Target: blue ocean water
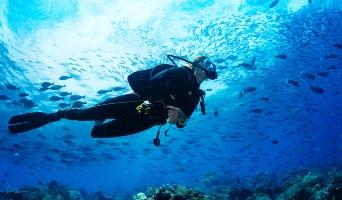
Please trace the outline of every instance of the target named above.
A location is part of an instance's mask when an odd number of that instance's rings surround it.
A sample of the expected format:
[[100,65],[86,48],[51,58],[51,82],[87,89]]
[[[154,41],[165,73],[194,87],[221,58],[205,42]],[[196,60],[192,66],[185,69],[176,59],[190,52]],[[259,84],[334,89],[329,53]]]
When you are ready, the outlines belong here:
[[[11,0],[0,0],[0,171],[0,189],[10,189],[28,185],[36,185],[54,180],[72,187],[92,191],[100,190],[123,195],[141,191],[147,186],[174,183],[209,190],[217,184],[244,184],[252,187],[256,176],[270,176],[273,184],[277,184],[285,176],[293,171],[311,168],[341,168],[342,156],[342,1],[338,0],[207,0],[190,1],[174,0],[157,1],[127,0],[82,0],[33,0],[29,1]],[[218,64],[219,79],[212,81],[206,81],[202,87],[206,92],[207,115],[202,115],[199,108],[193,115],[184,129],[171,128],[168,136],[161,135],[161,147],[155,147],[152,142],[158,127],[133,135],[118,138],[98,139],[91,138],[90,131],[94,123],[62,120],[23,134],[11,135],[7,129],[8,119],[14,115],[36,111],[53,112],[76,102],[67,96],[59,100],[53,100],[52,96],[61,96],[61,91],[80,96],[77,104],[88,108],[106,99],[130,92],[126,76],[135,71],[150,68],[161,63],[170,63],[166,54],[182,56],[191,60],[200,55],[207,55]],[[55,89],[41,90],[43,82],[54,83]]]

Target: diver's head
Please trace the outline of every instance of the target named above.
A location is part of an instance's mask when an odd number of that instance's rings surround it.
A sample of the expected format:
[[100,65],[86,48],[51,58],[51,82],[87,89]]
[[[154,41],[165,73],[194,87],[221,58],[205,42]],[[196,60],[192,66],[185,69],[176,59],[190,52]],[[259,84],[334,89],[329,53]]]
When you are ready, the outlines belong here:
[[213,80],[217,78],[216,66],[214,62],[209,59],[208,57],[204,56],[199,56],[201,57],[197,57],[192,63],[193,63],[191,66],[194,71],[196,77],[199,77],[201,80],[203,77],[203,80],[207,78]]

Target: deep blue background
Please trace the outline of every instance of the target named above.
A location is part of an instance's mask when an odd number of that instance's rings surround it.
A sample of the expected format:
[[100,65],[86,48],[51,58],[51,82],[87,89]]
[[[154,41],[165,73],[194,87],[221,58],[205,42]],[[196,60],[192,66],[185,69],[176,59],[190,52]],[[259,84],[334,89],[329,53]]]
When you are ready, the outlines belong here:
[[[155,1],[68,1],[38,0],[26,2],[0,0],[0,93],[10,99],[0,101],[0,160],[0,188],[4,189],[54,180],[79,188],[110,191],[121,193],[143,190],[145,186],[157,184],[178,183],[210,190],[213,186],[241,184],[255,186],[255,177],[268,176],[270,183],[279,183],[287,173],[298,169],[340,167],[342,162],[341,152],[342,132],[342,6],[340,1],[312,1],[311,5],[306,1],[280,1],[275,7],[269,8],[273,1],[240,0],[230,1]],[[172,128],[168,137],[161,137],[162,145],[156,149],[151,142],[158,127],[135,135],[110,139],[92,139],[89,133],[93,122],[72,122],[64,120],[24,134],[10,135],[6,128],[9,117],[16,114],[37,111],[51,112],[59,109],[58,103],[73,103],[68,97],[58,102],[50,101],[50,97],[64,91],[83,96],[82,100],[87,108],[103,100],[131,91],[125,79],[131,72],[167,62],[166,54],[180,55],[192,59],[199,55],[208,55],[218,63],[219,79],[202,84],[207,93],[206,101],[208,114],[204,116],[197,110],[193,115],[188,125],[183,129]],[[30,94],[27,98],[36,103],[36,107],[26,108],[18,102],[21,91]],[[45,81],[64,86],[59,90],[39,91],[40,84]],[[324,88],[322,95],[313,91],[312,87]],[[10,90],[7,84],[15,84],[20,90]],[[98,94],[98,90],[113,89],[105,94]],[[73,76],[67,80],[59,80],[62,75]],[[256,87],[254,92],[246,92],[247,87]],[[298,87],[288,80],[297,81]],[[315,77],[308,79],[307,73]],[[282,60],[279,55],[287,55]]]

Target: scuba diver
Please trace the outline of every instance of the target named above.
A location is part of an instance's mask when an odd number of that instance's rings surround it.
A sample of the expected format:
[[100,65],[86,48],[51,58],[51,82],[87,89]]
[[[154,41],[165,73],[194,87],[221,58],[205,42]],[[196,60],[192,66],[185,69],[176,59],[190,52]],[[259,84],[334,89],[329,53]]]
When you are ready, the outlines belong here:
[[[140,132],[150,128],[156,125],[160,125],[157,135],[153,142],[156,146],[160,145],[159,135],[161,126],[167,123],[174,124],[179,128],[183,128],[200,101],[202,114],[205,114],[204,99],[205,92],[199,88],[201,83],[207,79],[213,80],[217,78],[216,66],[215,63],[205,56],[198,57],[192,62],[177,56],[167,55],[174,65],[164,64],[160,64],[153,68],[135,72],[128,76],[128,81],[134,93],[126,94],[109,99],[92,107],[84,109],[76,108],[71,108],[62,110],[52,113],[35,112],[14,116],[8,122],[8,128],[11,134],[15,134],[31,130],[45,125],[49,123],[58,121],[63,118],[68,120],[89,121],[95,121],[95,124],[91,132],[91,136],[97,138],[106,138],[124,136]],[[178,67],[173,58],[179,59],[188,63],[186,66]],[[105,122],[106,119],[111,121]],[[171,125],[165,133],[170,129]]]

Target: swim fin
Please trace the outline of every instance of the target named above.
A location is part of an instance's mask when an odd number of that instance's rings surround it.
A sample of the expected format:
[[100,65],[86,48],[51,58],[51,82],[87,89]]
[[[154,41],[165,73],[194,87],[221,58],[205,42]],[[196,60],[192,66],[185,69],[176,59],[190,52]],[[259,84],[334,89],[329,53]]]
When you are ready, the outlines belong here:
[[49,114],[41,112],[32,112],[34,113],[29,113],[15,116],[11,118],[10,119],[8,123],[8,128],[10,132],[10,133],[15,134],[28,131],[33,129],[38,128],[52,122],[58,121],[61,118],[55,113]]

